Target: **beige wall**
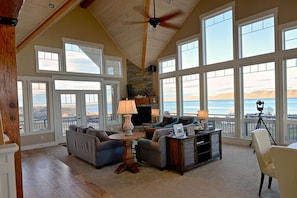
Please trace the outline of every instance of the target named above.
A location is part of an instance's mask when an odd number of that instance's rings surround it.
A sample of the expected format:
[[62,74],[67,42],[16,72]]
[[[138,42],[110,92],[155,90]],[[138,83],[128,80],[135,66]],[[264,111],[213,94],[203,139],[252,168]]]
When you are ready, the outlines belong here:
[[280,25],[292,21],[297,20],[296,10],[297,6],[297,0],[237,0],[233,1],[227,0],[200,0],[200,1],[189,17],[187,19],[180,30],[176,34],[174,37],[160,55],[159,58],[164,57],[175,54],[177,49],[176,42],[185,38],[201,33],[200,19],[199,17],[204,14],[228,3],[235,2],[235,8],[234,12],[235,16],[235,20],[239,20],[256,14],[274,8],[278,8],[278,14],[277,23]]
[[[38,73],[35,72],[35,53],[34,46],[37,45],[58,48],[63,49],[62,37],[79,40],[83,41],[92,42],[104,45],[104,54],[112,56],[122,57],[123,61],[124,70],[123,72],[124,76],[121,82],[121,91],[120,96],[126,96],[127,92],[126,91],[126,58],[125,58],[112,40],[106,33],[101,26],[90,13],[88,10],[77,7],[72,11],[47,30],[30,43],[24,48],[18,52],[17,56],[18,76],[52,77],[52,74]],[[39,144],[52,143],[55,141],[55,132],[46,133],[31,135],[27,135],[21,136],[21,145],[26,146]],[[104,78],[108,80],[112,80],[112,78]]]

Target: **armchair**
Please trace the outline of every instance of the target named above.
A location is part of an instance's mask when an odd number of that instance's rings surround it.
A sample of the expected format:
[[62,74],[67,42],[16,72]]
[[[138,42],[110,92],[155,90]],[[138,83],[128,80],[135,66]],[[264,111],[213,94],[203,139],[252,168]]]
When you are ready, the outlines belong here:
[[252,139],[252,142],[254,147],[258,162],[261,173],[260,187],[259,190],[258,195],[261,196],[261,192],[265,174],[266,175],[269,176],[269,181],[268,188],[272,187],[271,186],[272,178],[276,178],[276,175],[275,170],[270,151],[271,147],[270,139],[269,138],[268,131],[265,129],[257,129],[251,132]]
[[155,130],[153,135],[152,140],[148,139],[139,139],[137,144],[136,151],[136,155],[137,161],[141,162],[142,160],[147,162],[162,169],[166,167],[167,165],[166,144],[166,140],[165,136],[171,134],[169,133],[173,132],[173,128],[160,128]]
[[290,148],[281,146],[273,146],[271,149],[271,153],[273,161],[275,165],[275,168],[278,182],[280,191],[280,196],[283,198],[297,197],[297,173],[296,169],[297,165],[297,149]]

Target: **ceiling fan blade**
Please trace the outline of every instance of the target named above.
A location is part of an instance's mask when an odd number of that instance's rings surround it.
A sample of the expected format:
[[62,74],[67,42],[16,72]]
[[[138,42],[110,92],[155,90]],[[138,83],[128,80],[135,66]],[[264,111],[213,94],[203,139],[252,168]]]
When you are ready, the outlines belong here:
[[149,22],[147,21],[122,21],[122,24],[125,25],[137,24],[141,24]]
[[178,25],[173,24],[165,22],[161,22],[159,25],[163,27],[174,29],[180,29],[180,26]]
[[176,10],[178,11],[175,11],[166,15],[165,15],[161,17],[159,17],[161,22],[168,20],[177,16],[180,15],[184,14],[185,13],[181,10]]
[[145,11],[143,7],[144,6],[137,6],[133,8],[133,9],[146,18],[150,18],[149,12],[150,11],[145,8]]

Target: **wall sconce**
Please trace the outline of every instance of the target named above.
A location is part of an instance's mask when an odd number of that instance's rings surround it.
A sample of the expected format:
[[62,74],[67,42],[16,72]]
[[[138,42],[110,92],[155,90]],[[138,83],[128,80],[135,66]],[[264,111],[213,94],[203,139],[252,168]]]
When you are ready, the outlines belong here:
[[208,127],[207,118],[208,120],[208,111],[206,110],[202,110],[198,111],[198,117],[202,127],[203,127],[203,128],[205,131]]
[[134,127],[133,123],[131,121],[132,114],[136,114],[138,113],[136,108],[135,101],[136,100],[131,100],[125,99],[127,100],[123,100],[119,101],[119,104],[117,114],[121,114],[124,116],[125,120],[123,126],[123,131],[124,131],[126,136],[128,136],[133,135],[132,131]]

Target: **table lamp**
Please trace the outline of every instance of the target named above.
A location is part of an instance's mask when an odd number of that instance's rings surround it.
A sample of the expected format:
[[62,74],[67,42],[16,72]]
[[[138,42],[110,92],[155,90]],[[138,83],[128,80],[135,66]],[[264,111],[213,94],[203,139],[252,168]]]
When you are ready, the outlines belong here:
[[153,122],[158,122],[159,110],[160,109],[152,109],[151,111],[151,115],[153,119]]
[[125,99],[127,100],[123,100],[119,101],[119,104],[117,114],[121,114],[124,116],[125,120],[123,126],[123,131],[124,131],[126,136],[128,136],[133,135],[132,131],[134,127],[132,122],[131,121],[132,114],[136,114],[138,113],[136,108],[135,101],[136,100],[131,100]]
[[207,121],[208,117],[208,111],[206,110],[202,110],[198,111],[198,117],[203,128],[205,131],[208,127]]

